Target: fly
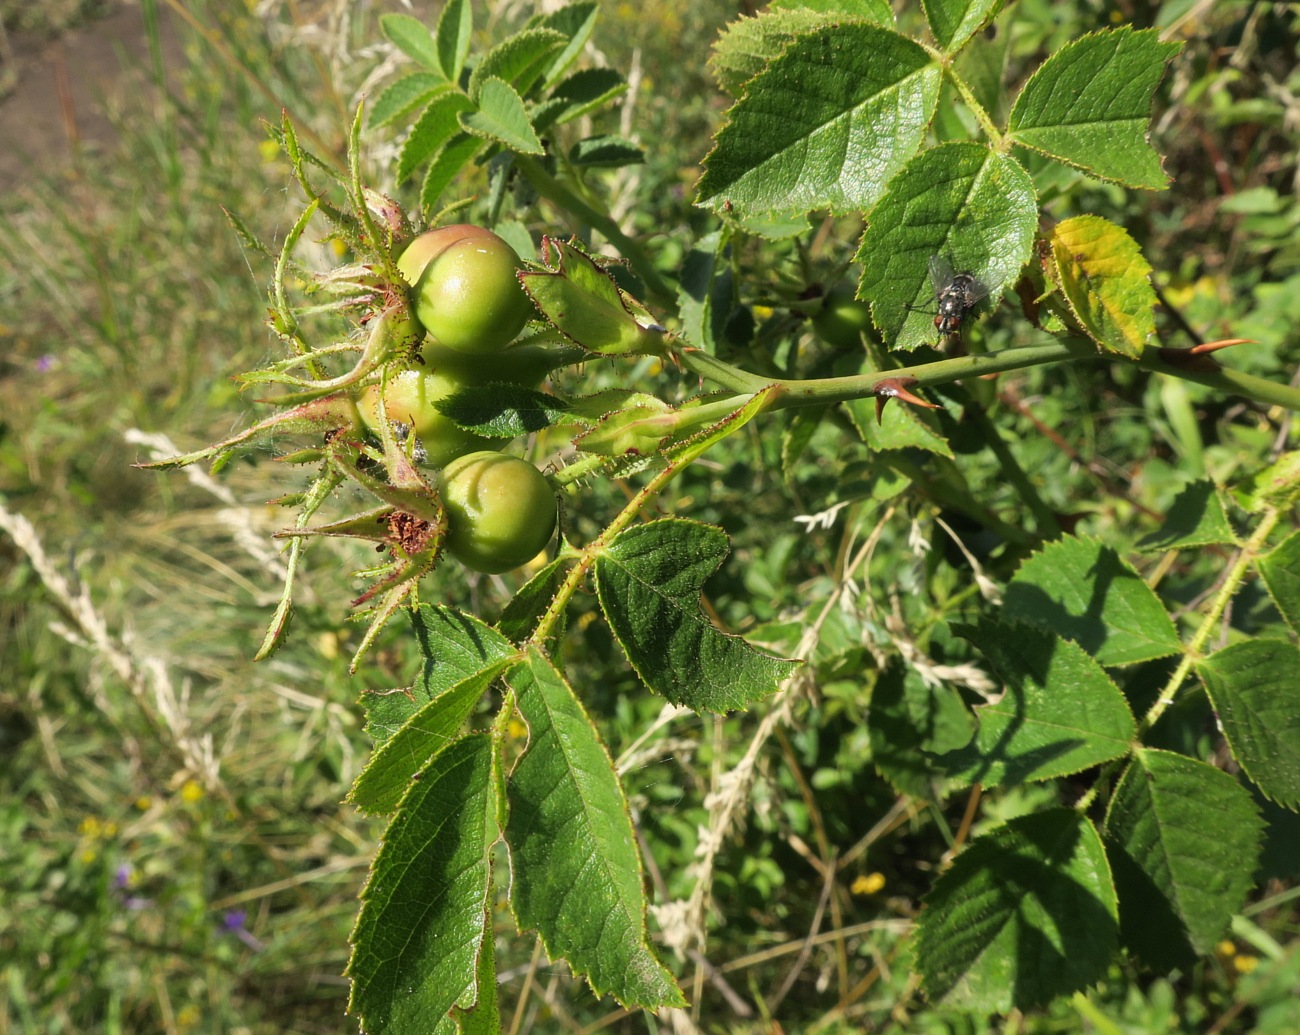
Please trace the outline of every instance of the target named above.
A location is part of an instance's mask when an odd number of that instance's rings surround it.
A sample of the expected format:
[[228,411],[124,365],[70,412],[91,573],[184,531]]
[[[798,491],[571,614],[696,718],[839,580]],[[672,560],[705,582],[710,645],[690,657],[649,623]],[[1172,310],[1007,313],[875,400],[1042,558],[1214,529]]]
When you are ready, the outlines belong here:
[[929,260],[929,272],[936,299],[937,310],[933,324],[943,336],[952,339],[960,335],[961,326],[971,312],[990,292],[970,271],[955,273],[949,261],[936,254]]

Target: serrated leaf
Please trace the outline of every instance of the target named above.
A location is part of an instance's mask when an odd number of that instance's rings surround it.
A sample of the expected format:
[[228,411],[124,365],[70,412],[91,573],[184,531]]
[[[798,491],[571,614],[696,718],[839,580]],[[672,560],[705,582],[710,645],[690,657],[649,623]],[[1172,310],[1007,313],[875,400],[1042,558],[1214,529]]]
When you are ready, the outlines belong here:
[[570,150],[570,160],[573,165],[594,168],[619,168],[629,165],[645,163],[645,155],[641,148],[626,138],[615,135],[602,135],[582,139],[576,142]]
[[536,306],[550,323],[569,340],[593,352],[609,355],[635,353],[661,355],[667,347],[665,332],[638,302],[619,288],[610,274],[572,243],[546,237],[543,241],[543,252],[548,271],[523,271],[518,278]]
[[1232,915],[1241,907],[1252,884],[1262,839],[1263,823],[1249,793],[1230,775],[1183,755],[1143,748],[1137,751],[1115,789],[1103,830],[1120,897],[1121,935],[1127,947],[1138,953],[1148,964],[1165,970],[1190,964],[1190,950],[1207,955],[1225,932]]
[[448,91],[434,97],[414,124],[400,154],[396,174],[398,182],[402,182],[446,145],[460,131],[459,116],[472,110],[472,105],[466,96],[458,91]]
[[467,385],[452,395],[433,403],[436,409],[460,427],[487,437],[512,438],[542,430],[553,425],[574,422],[569,416],[569,408],[564,401],[546,393],[516,385],[490,384]]
[[956,751],[969,742],[974,732],[974,722],[956,690],[950,685],[929,686],[896,657],[879,676],[872,690],[867,721],[874,768],[898,791],[922,800],[941,801],[948,775],[933,756]]
[[497,838],[496,799],[491,779],[493,746],[487,736],[471,735],[449,746],[410,788],[395,819],[389,824],[362,896],[363,904],[351,938],[353,950],[345,973],[353,980],[349,1009],[372,1034],[427,1031],[463,997],[476,995],[476,962],[485,936],[490,938],[488,890],[491,876],[491,846]]
[[843,20],[849,18],[867,21],[886,27],[894,24],[893,13],[887,0],[772,0],[768,9],[781,11],[806,10],[817,12]]
[[713,46],[709,67],[722,90],[734,97],[739,97],[746,83],[769,66],[796,37],[833,21],[833,15],[805,8],[779,9],[774,6],[754,17],[740,17],[725,26]]
[[1004,0],[922,0],[922,6],[933,36],[947,54],[955,53],[1000,10]]
[[536,647],[531,647],[525,664],[517,666],[508,677],[518,708],[529,729],[529,746],[511,774],[507,788],[510,810],[506,833],[514,876],[511,903],[520,928],[536,928],[551,959],[564,958],[574,972],[585,976],[598,996],[609,993],[625,1005],[649,1008],[685,1005],[681,992],[648,943],[640,856],[626,802],[611,759],[592,722],[563,676]]
[[940,71],[923,47],[893,32],[866,23],[845,23],[800,35],[751,82],[744,97],[730,110],[728,123],[719,133],[698,187],[698,204],[743,215],[772,211],[799,212],[817,209],[845,212],[871,208],[891,178],[916,153],[938,101]]
[[511,35],[493,48],[481,58],[470,77],[468,91],[471,98],[480,102],[483,86],[494,77],[509,85],[523,98],[541,78],[555,56],[564,49],[568,41],[562,33],[550,28],[531,28]]
[[439,73],[441,68],[433,35],[422,22],[411,16],[398,13],[390,13],[380,16],[380,29],[384,36],[406,55],[433,72]]
[[525,154],[542,154],[544,149],[531,125],[522,100],[517,92],[508,84],[499,79],[491,78],[482,83],[477,99],[478,110],[460,113],[459,120],[462,129],[477,137],[499,143],[517,152]]
[[1300,809],[1300,709],[1297,705],[1297,689],[1300,685],[1300,649],[1288,642],[1269,640],[1250,640],[1222,649],[1196,665],[1234,757],[1265,797],[1294,810]]
[[756,16],[739,18],[725,26],[714,46],[709,65],[723,90],[735,97],[739,96],[746,82],[767,67],[799,35],[824,25],[854,19],[892,28],[893,18],[886,0],[793,0],[788,3],[774,2]]
[[1147,535],[1137,543],[1137,549],[1145,551],[1157,551],[1185,549],[1211,545],[1236,545],[1237,538],[1228,519],[1221,492],[1213,482],[1206,478],[1191,483],[1182,489],[1171,505],[1159,529]]
[[926,414],[905,403],[899,402],[886,406],[877,421],[874,397],[852,401],[846,405],[852,422],[862,439],[872,451],[917,448],[952,459],[954,454],[946,439],[933,425],[932,419]]
[[1137,727],[1123,695],[1097,663],[1075,643],[1022,626],[1000,625],[986,620],[977,627],[954,627],[954,631],[971,641],[986,658],[1004,689],[1000,699],[975,709],[979,724],[974,739],[965,747],[939,759],[954,779],[991,786],[1037,781],[1075,773],[1128,753]]
[[725,634],[714,627],[701,612],[698,601],[703,583],[719,568],[729,550],[727,535],[716,527],[681,519],[664,519],[626,529],[609,542],[595,562],[595,576],[601,607],[620,645],[645,684],[671,701],[699,711],[723,712],[744,707],[774,692],[797,663],[759,653],[740,637]]
[[930,277],[930,260],[937,256],[949,262],[956,272],[972,273],[994,301],[1015,281],[1030,257],[1038,218],[1037,197],[1030,177],[1015,160],[974,142],[951,142],[918,154],[890,183],[887,192],[872,212],[856,258],[865,268],[857,296],[871,301],[873,321],[893,348],[909,349],[937,341],[935,290]]
[[1056,274],[1055,279],[1084,331],[1105,349],[1133,358],[1138,357],[1155,330],[1154,317],[1155,293],[1148,279],[1151,269],[1136,241],[1122,228],[1099,216],[1085,215],[1066,220],[1054,227],[1049,239]]
[[1003,618],[1009,622],[1022,622],[1074,640],[1103,665],[1125,665],[1171,655],[1183,650],[1174,625],[1157,596],[1127,562],[1112,549],[1094,540],[1067,537],[1047,546],[1023,564],[1004,593]]
[[486,905],[485,929],[476,966],[475,999],[471,1006],[466,1004],[467,996],[463,996],[454,1013],[457,1026],[457,1035],[500,1035],[501,1030],[499,998],[494,941],[492,930],[492,906],[491,897],[494,887],[489,873],[489,899]]
[[536,131],[541,132],[554,125],[562,124],[594,110],[628,90],[628,84],[621,74],[610,68],[591,68],[577,71],[557,85],[550,97],[536,106],[532,113],[533,124]]
[[395,704],[370,710],[370,727],[395,720],[394,709],[410,707],[412,711],[400,728],[379,740],[374,754],[353,785],[348,800],[370,813],[386,813],[395,809],[415,774],[459,735],[463,725],[489,686],[517,656],[517,651],[509,641],[477,619],[445,608],[424,606],[415,620],[417,636],[425,655],[425,665],[419,685],[420,695],[387,694],[378,701],[392,700]]
[[440,13],[436,34],[436,43],[439,65],[450,82],[459,84],[461,72],[469,55],[473,27],[472,0],[448,0]]
[[1261,575],[1269,593],[1283,618],[1295,633],[1300,634],[1300,531],[1293,534],[1277,547],[1259,559],[1258,564]]
[[434,210],[439,198],[456,176],[475,155],[483,145],[477,138],[459,132],[445,144],[434,158],[427,171],[421,188],[421,209],[426,212]]
[[545,73],[544,86],[551,87],[573,62],[586,44],[592,33],[599,13],[599,5],[593,2],[585,3],[572,3],[558,9],[530,19],[527,27],[552,29],[561,33],[567,42],[563,51],[553,58]]
[[369,127],[373,129],[384,126],[425,106],[436,94],[453,89],[440,75],[428,72],[415,72],[393,82],[382,92],[369,111]]
[[917,961],[924,989],[932,1000],[987,1013],[1037,1007],[1089,985],[1102,976],[1116,949],[1117,911],[1115,891],[1100,838],[1086,818],[1071,809],[1056,809],[1019,817],[973,842],[938,880],[926,899],[917,932]]
[[1136,30],[1126,26],[1093,33],[1071,42],[1048,58],[1033,74],[1014,103],[1009,122],[1011,137],[1015,142],[1074,166],[1096,177],[1135,187],[1162,189],[1168,184],[1157,153],[1147,143],[1152,97],[1167,61],[1180,50],[1181,44],[1160,42],[1158,29]]

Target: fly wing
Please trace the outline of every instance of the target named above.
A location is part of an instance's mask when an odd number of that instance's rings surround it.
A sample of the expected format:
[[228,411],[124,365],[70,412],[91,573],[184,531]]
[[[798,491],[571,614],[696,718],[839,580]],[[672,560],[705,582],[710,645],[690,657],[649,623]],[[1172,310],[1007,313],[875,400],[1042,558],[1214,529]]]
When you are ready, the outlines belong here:
[[978,278],[972,274],[966,274],[966,279],[964,305],[967,308],[973,308],[989,295],[989,288]]
[[936,298],[942,295],[952,284],[954,277],[954,273],[951,263],[945,258],[937,254],[930,257],[929,264],[929,273],[932,285]]

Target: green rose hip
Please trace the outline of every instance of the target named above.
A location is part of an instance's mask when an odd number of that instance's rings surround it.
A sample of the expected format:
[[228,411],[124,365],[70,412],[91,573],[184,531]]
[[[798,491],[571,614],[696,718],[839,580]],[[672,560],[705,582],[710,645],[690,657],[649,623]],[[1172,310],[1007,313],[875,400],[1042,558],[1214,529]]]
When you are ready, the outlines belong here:
[[461,456],[447,465],[441,473],[439,485],[448,520],[446,549],[466,566],[482,573],[506,572],[527,563],[543,549],[552,536],[557,520],[557,501],[548,480],[529,462],[510,455],[486,450]]

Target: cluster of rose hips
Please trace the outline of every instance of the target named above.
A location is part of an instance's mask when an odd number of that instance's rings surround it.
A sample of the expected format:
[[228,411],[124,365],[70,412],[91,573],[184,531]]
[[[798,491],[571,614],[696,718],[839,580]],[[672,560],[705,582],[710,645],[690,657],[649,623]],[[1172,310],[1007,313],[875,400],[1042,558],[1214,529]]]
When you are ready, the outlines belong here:
[[451,225],[432,230],[417,236],[402,252],[396,265],[410,287],[414,315],[428,336],[406,369],[390,370],[381,386],[372,383],[356,399],[360,419],[373,433],[380,434],[381,413],[404,434],[418,438],[421,462],[439,470],[439,490],[447,516],[446,549],[468,567],[487,574],[507,571],[528,562],[544,548],[555,528],[557,511],[555,495],[547,480],[530,462],[492,449],[492,441],[463,429],[439,411],[436,404],[468,386],[495,382],[537,388],[551,367],[546,349],[513,342],[536,310],[515,276],[522,262],[508,243],[491,231],[472,225]]

